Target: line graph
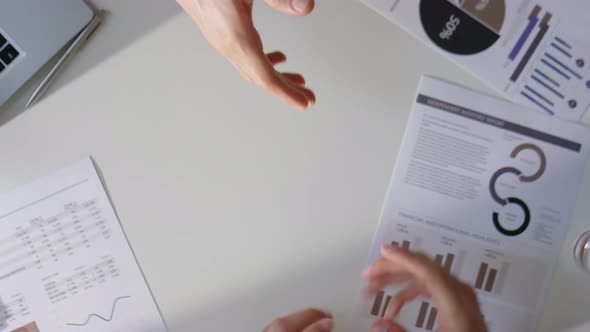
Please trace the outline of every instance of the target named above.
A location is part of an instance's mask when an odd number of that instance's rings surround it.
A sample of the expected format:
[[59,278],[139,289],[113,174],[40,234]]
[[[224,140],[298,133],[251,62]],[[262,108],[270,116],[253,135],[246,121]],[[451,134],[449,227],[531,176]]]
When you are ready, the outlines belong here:
[[110,322],[113,319],[115,310],[117,304],[120,300],[125,299],[131,298],[131,296],[121,296],[114,299],[110,314],[108,318],[95,313],[91,313],[88,317],[84,323],[66,323],[67,327],[68,326],[82,327],[88,325],[93,316],[94,317],[95,317],[106,322]]

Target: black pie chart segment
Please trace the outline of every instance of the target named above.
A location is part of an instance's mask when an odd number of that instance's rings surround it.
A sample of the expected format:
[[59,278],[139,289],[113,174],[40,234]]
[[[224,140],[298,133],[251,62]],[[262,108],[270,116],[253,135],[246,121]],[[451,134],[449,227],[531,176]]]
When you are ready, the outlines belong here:
[[515,168],[511,167],[504,167],[495,172],[492,177],[489,184],[489,190],[491,195],[493,199],[501,205],[505,206],[508,202],[504,199],[500,197],[496,191],[496,183],[500,176],[501,176],[506,173],[514,174],[515,175],[519,176],[523,173],[521,171]]
[[493,222],[496,229],[501,233],[506,236],[517,236],[521,234],[528,228],[530,221],[530,211],[526,203],[519,199],[512,197],[507,198],[509,204],[514,204],[518,205],[522,208],[524,216],[522,223],[518,228],[514,229],[507,229],[500,223],[499,218],[499,214],[496,212],[493,213]]
[[[437,45],[448,52],[459,55],[470,55],[482,52],[492,46],[499,39],[500,35],[447,0],[421,0],[419,11],[422,24],[425,31],[429,38]],[[444,34],[443,31],[448,30],[452,30],[452,34]],[[459,21],[458,25],[449,23],[455,22]]]

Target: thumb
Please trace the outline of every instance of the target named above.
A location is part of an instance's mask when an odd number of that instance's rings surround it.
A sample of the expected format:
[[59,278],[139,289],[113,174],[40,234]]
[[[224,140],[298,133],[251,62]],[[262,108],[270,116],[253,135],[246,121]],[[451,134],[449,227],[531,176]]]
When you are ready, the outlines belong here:
[[299,16],[307,15],[313,10],[314,6],[314,0],[265,0],[268,5],[281,12],[292,15]]

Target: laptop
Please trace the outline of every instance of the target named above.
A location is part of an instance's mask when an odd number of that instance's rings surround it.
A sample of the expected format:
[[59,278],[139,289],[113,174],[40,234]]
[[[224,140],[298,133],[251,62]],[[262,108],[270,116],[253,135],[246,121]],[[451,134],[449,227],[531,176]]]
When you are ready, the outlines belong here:
[[90,22],[94,15],[93,10],[82,0],[1,0],[0,5],[0,106],[4,103],[46,63]]

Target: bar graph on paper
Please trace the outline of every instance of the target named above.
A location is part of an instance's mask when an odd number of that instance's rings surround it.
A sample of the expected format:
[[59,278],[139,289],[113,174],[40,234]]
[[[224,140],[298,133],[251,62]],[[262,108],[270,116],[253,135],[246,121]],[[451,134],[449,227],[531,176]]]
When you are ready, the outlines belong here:
[[391,244],[392,247],[401,247],[401,248],[409,250],[410,248],[410,241],[404,240],[401,243],[397,241],[392,241]]
[[[424,253],[440,266],[445,271],[456,276],[464,282],[473,286],[480,300],[488,306],[500,306],[499,310],[503,310],[501,303],[510,303],[513,308],[521,308],[525,310],[538,303],[538,289],[542,286],[546,276],[546,266],[544,262],[517,256],[495,249],[491,249],[471,241],[467,242],[449,235],[437,234],[425,232],[421,227],[411,225],[402,221],[392,224],[389,234],[396,238],[383,238],[383,242],[396,247]],[[403,307],[397,318],[409,331],[435,331],[438,325],[439,311],[429,298],[419,297]],[[372,319],[378,319],[386,316],[388,306],[402,288],[398,287],[389,287],[379,292],[371,299],[364,304],[364,312]]]
[[506,265],[500,270],[489,265],[488,263],[482,262],[479,269],[476,280],[474,285],[475,289],[482,290],[490,293],[494,291],[499,292],[500,287],[498,286],[504,278],[503,278],[509,267]]
[[[460,274],[466,251],[455,248],[454,240],[444,236],[437,239],[425,239],[421,237],[412,237],[412,240],[402,239],[389,242],[390,246],[416,251],[425,251],[425,246],[432,247],[428,250],[435,252],[429,256],[444,270],[449,273]],[[415,328],[427,331],[434,331],[437,325],[437,318],[438,312],[436,307],[428,300],[420,300],[419,306],[412,321]],[[374,318],[384,318],[389,304],[397,292],[393,290],[384,290],[377,293],[372,302],[369,308],[369,314]],[[410,231],[404,226],[399,226],[398,231],[406,232]]]
[[538,4],[532,4],[529,13],[524,21],[520,23],[520,32],[515,34],[515,38],[510,39],[513,43],[509,50],[505,67],[510,71],[510,82],[506,87],[506,91],[510,91],[523,100],[549,115],[554,115],[560,110],[567,110],[570,118],[577,118],[584,113],[590,102],[590,77],[586,72],[586,61],[584,51],[573,42],[568,39],[567,35],[558,28],[559,22],[551,11]]
[[[429,331],[433,331],[435,327],[436,323],[437,315],[437,309],[428,301],[421,301],[420,307],[415,320],[414,325],[416,328],[420,328]],[[392,294],[387,294],[383,291],[380,291],[375,297],[374,301],[372,305],[370,314],[374,317],[379,318],[383,318],[385,315],[388,306],[392,298]]]

